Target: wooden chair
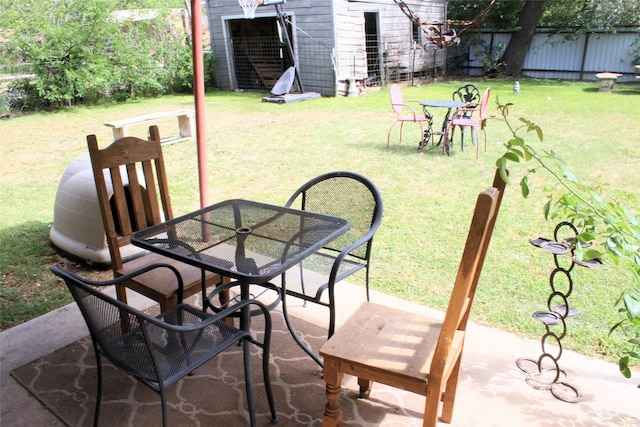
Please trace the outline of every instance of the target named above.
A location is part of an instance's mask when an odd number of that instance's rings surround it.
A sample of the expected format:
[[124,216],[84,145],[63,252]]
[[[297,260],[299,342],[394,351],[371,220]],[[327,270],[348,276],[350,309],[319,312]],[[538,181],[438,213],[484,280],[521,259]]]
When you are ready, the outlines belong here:
[[368,302],[363,303],[350,318],[321,349],[320,353],[324,358],[324,379],[326,383],[327,402],[323,419],[323,426],[335,426],[342,422],[342,413],[339,402],[341,391],[341,382],[345,373],[357,376],[361,397],[368,397],[374,381],[426,396],[423,426],[435,427],[438,421],[439,407],[442,400],[442,421],[449,423],[451,421],[468,318],[479,277],[499,208],[505,185],[497,171],[492,187],[479,194],[472,221],[447,311],[443,321]]
[[[124,137],[116,140],[106,148],[99,150],[96,135],[88,135],[87,140],[101,213],[112,262],[112,268],[115,278],[140,269],[147,265],[161,262],[170,264],[177,268],[184,281],[184,285],[182,297],[186,298],[202,290],[203,280],[207,287],[224,282],[219,274],[207,273],[197,268],[157,254],[147,254],[123,263],[121,248],[130,244],[130,236],[134,232],[162,222],[173,217],[158,127],[152,125],[149,129],[149,141],[133,137]],[[159,303],[160,307],[163,312],[180,302],[175,280],[166,280],[166,269],[154,270],[117,284],[117,296],[120,301],[127,303],[126,288],[129,288]],[[226,300],[227,294],[223,294],[221,299]]]

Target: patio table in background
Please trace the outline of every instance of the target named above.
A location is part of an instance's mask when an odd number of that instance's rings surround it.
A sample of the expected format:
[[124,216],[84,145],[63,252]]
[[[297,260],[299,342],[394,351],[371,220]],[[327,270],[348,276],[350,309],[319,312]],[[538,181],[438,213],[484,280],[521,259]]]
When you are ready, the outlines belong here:
[[[452,110],[466,106],[464,102],[451,100],[423,100],[418,102],[423,106],[425,116],[429,119],[429,129],[424,133],[429,132],[429,135],[425,135],[423,140],[425,144],[436,135],[440,135],[440,139],[436,145],[440,145],[445,134],[450,118]],[[430,113],[429,108],[437,108],[448,109],[443,120],[441,131],[437,132],[433,132],[432,128],[433,120],[433,114]],[[445,141],[445,145],[443,147],[443,151],[449,153],[449,141]]]

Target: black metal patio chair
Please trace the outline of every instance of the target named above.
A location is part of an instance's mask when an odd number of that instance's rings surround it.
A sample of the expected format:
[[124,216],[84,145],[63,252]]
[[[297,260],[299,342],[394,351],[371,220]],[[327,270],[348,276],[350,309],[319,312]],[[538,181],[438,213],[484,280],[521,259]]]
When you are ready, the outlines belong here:
[[[465,103],[464,109],[458,110],[453,114],[452,119],[456,119],[463,118],[467,119],[471,118],[474,110],[480,105],[481,99],[480,91],[476,85],[472,84],[465,84],[452,93],[452,99],[455,101],[459,101]],[[464,139],[465,127],[461,127],[461,149],[464,150]],[[472,131],[472,142],[475,146],[474,136]]]
[[[161,396],[163,426],[168,426],[166,394],[168,388],[229,347],[240,342],[244,345],[255,344],[263,348],[263,376],[273,424],[277,421],[269,375],[269,349],[271,334],[271,322],[268,310],[260,302],[253,300],[242,301],[213,315],[181,302],[182,279],[175,268],[167,264],[155,264],[115,279],[101,282],[86,280],[55,266],[51,267],[51,271],[64,280],[80,309],[90,332],[96,357],[98,382],[94,420],[94,425],[98,426],[103,381],[102,376],[101,356],[105,357],[121,370],[141,381]],[[112,287],[135,276],[156,269],[168,269],[175,277],[179,291],[179,300],[177,305],[155,317],[134,308],[104,293],[104,287]],[[250,304],[257,305],[265,319],[264,337],[261,343],[251,336],[250,332],[235,328],[224,321],[225,317],[242,309]],[[244,358],[247,401],[252,427],[256,424],[252,380],[247,369],[250,353],[243,350]]]
[[293,296],[329,308],[329,317],[328,338],[332,336],[335,330],[336,305],[335,284],[364,268],[365,273],[367,301],[369,297],[369,271],[373,237],[381,222],[383,213],[382,197],[378,189],[368,178],[350,171],[336,171],[321,175],[309,181],[295,191],[286,203],[285,206],[348,219],[351,223],[351,229],[290,269],[282,277],[282,290],[283,314],[287,325],[293,337],[318,364],[322,365],[320,359],[301,343],[290,322],[287,309],[286,296]]

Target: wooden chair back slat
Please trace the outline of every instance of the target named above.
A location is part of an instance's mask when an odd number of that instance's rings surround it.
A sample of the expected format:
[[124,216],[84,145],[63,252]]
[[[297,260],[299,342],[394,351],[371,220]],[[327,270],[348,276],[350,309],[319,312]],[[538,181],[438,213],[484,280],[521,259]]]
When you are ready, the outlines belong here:
[[[126,204],[130,203],[132,216],[126,225],[131,225],[131,231],[125,234],[129,234],[135,230],[139,230],[145,227],[146,221],[145,203],[143,201],[143,197],[140,180],[138,178],[138,169],[136,163],[130,163],[126,165],[126,169],[129,185],[128,184],[129,197],[130,197]],[[143,180],[145,187],[148,186],[151,188],[156,184],[152,181],[150,182]]]
[[[130,244],[130,235],[134,232],[162,222],[173,217],[159,133],[157,126],[151,126],[148,140],[132,137],[126,137],[118,139],[103,149],[98,148],[97,138],[90,134],[87,139],[103,222],[104,223],[114,271],[122,268],[123,263],[119,248]],[[104,178],[105,170],[112,181],[110,187]]]
[[436,377],[444,371],[456,331],[465,331],[467,314],[472,305],[472,291],[477,283],[478,273],[483,246],[488,243],[491,220],[496,210],[497,197],[498,189],[490,188],[479,194],[476,206],[454,286],[435,350],[430,372],[432,377]]

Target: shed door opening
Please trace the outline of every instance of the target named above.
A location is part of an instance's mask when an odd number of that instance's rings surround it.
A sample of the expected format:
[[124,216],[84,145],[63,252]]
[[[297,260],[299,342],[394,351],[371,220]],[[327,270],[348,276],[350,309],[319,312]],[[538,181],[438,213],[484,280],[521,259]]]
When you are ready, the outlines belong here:
[[378,18],[379,16],[377,12],[364,12],[365,28],[367,68],[367,73],[366,86],[379,86],[381,82],[380,78],[381,74],[382,66],[380,51],[380,43],[378,27]]
[[[279,78],[294,62],[287,51],[286,40],[276,16],[249,20],[245,19],[232,20],[228,21],[229,31],[231,38],[236,85],[237,89],[256,91],[270,91]],[[288,22],[285,28],[291,38],[291,26]]]

